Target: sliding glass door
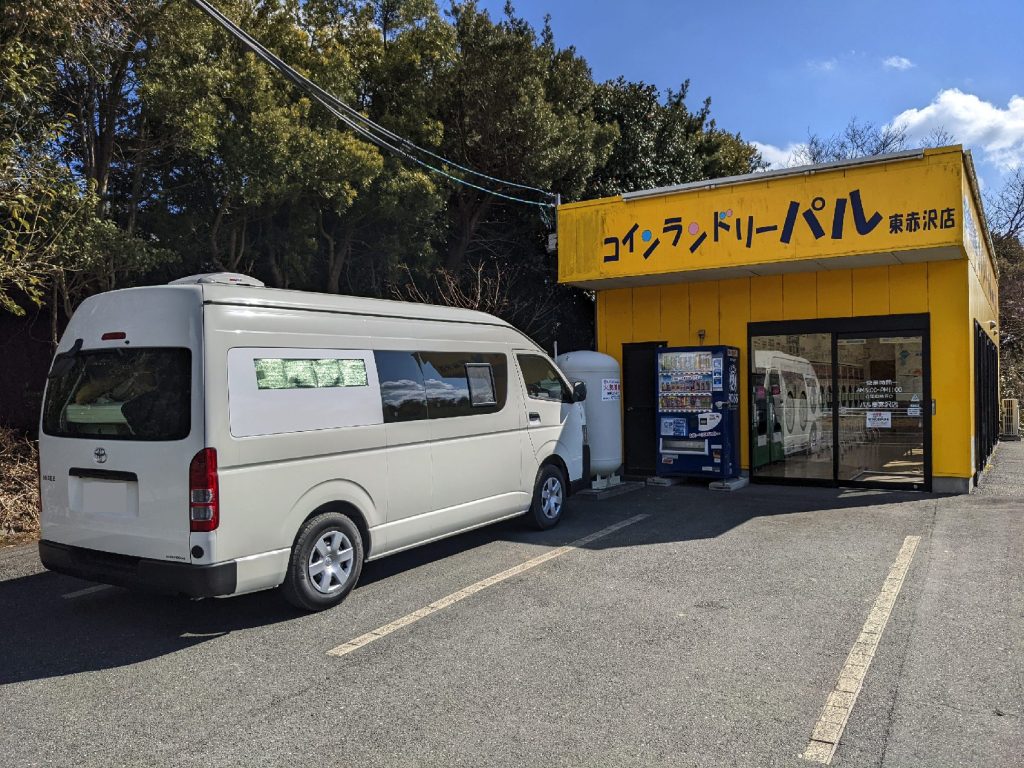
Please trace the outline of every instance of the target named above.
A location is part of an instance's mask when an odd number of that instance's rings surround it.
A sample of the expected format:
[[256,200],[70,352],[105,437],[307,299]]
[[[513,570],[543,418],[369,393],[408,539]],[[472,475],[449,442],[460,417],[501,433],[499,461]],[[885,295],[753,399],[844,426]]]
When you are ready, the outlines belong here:
[[750,437],[751,477],[756,480],[920,489],[930,488],[930,396],[927,315],[751,324],[749,341],[751,414]]
[[874,336],[842,334],[837,339],[837,371],[842,377],[841,387],[848,392],[846,403],[839,405],[837,478],[840,483],[855,481],[886,485],[906,485],[923,489],[925,481],[925,404],[923,341],[922,335],[880,335]]

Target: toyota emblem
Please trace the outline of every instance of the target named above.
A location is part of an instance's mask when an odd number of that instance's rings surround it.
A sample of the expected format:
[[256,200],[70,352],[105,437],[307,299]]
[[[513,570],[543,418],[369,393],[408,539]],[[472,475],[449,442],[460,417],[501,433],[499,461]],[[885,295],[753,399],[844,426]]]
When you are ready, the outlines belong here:
[[101,464],[107,462],[107,453],[105,449],[101,447],[95,449],[93,454],[95,462]]

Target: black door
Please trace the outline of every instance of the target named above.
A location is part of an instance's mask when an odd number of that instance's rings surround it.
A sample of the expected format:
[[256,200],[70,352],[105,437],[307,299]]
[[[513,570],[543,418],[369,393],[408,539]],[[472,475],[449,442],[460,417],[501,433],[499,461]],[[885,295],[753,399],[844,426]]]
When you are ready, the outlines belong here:
[[626,475],[646,476],[655,475],[657,456],[656,411],[656,384],[655,377],[657,349],[665,346],[666,342],[643,342],[623,345],[624,454],[624,471]]

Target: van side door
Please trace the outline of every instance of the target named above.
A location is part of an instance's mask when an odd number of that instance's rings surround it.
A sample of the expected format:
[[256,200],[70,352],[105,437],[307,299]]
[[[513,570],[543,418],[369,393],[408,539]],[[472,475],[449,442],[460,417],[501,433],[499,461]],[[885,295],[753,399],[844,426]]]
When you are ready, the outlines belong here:
[[376,350],[374,354],[379,378],[386,440],[385,465],[388,503],[387,520],[387,550],[398,549],[416,543],[423,538],[419,531],[432,510],[433,478],[431,448],[431,429],[427,415],[426,392],[422,373],[416,353],[412,351]]
[[434,524],[452,531],[513,514],[529,506],[520,486],[522,457],[519,438],[520,416],[508,395],[511,376],[509,355],[503,351],[469,351],[422,351],[418,354],[426,385],[429,420],[431,426]]

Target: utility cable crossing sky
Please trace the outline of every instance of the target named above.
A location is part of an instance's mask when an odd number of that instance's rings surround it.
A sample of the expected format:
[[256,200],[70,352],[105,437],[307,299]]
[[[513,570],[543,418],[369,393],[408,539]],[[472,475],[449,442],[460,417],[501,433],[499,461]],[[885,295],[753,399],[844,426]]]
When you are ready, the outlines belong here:
[[[192,4],[201,10],[250,51],[319,103],[342,122],[362,137],[379,147],[417,164],[431,172],[439,174],[454,182],[512,202],[547,208],[556,207],[556,195],[546,190],[497,178],[459,164],[405,139],[371,120],[307,78],[270,51],[205,0],[191,0]],[[441,165],[496,185],[538,193],[547,199],[543,201],[537,201],[497,191],[480,183],[475,183],[452,173],[417,156],[419,154],[434,159]]]

